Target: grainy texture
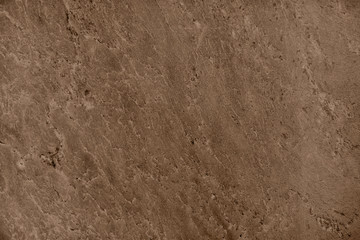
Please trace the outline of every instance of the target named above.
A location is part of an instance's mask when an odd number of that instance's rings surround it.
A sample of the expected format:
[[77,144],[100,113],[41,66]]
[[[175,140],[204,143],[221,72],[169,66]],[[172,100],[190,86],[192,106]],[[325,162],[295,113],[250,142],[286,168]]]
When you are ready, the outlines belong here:
[[48,240],[89,239],[229,239],[320,240],[337,239],[356,240],[360,238],[360,0],[182,0],[0,0],[0,239],[44,239]]

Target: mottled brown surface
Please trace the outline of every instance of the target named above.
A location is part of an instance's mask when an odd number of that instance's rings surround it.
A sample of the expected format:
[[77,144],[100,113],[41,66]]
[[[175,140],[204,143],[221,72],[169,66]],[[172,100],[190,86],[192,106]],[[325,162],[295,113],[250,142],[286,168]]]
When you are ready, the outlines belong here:
[[0,239],[58,240],[79,239],[159,239],[297,240],[360,239],[360,0],[182,0],[0,0]]

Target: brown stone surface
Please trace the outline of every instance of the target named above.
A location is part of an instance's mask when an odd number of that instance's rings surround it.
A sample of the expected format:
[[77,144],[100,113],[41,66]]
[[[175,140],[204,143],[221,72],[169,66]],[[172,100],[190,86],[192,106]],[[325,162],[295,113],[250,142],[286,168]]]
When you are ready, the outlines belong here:
[[360,0],[123,0],[0,0],[0,239],[58,240],[79,239],[163,239],[296,240],[360,239]]

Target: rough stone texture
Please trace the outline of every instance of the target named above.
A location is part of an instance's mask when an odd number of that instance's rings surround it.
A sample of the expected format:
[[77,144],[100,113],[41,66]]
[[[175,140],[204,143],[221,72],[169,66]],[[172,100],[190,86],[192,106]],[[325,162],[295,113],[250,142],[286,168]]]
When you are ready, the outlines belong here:
[[0,0],[0,239],[135,239],[241,239],[309,240],[314,239],[360,239],[360,0],[56,0]]

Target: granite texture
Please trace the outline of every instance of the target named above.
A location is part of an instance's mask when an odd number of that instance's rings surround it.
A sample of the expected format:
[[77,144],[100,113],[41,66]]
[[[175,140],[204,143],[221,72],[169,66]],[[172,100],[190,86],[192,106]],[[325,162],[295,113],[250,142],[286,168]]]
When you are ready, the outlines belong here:
[[58,240],[87,239],[159,239],[295,240],[360,240],[360,0],[86,0],[0,0],[0,239]]

